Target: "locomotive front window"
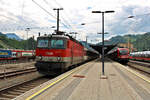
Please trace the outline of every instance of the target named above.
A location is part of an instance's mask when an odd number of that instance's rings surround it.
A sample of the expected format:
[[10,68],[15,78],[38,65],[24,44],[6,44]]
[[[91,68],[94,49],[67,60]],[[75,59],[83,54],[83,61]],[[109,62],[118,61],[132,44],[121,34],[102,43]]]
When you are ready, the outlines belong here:
[[64,40],[60,39],[54,39],[52,40],[51,41],[51,48],[62,49],[66,48],[65,47],[64,44]]
[[123,55],[129,54],[128,53],[128,51],[126,50],[120,50],[120,54]]
[[38,47],[40,48],[43,47],[45,48],[48,47],[48,40],[44,39],[45,40],[40,39],[42,40],[38,40],[37,48]]

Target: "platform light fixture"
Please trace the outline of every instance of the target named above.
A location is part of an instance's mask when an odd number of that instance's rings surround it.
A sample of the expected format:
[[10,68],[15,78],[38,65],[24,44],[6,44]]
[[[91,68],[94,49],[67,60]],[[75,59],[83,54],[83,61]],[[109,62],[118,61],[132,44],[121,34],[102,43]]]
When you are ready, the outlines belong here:
[[114,13],[116,11],[111,10],[109,11],[92,11],[92,13],[102,13],[102,74],[104,77],[105,79],[106,77],[105,78],[104,68],[104,13]]

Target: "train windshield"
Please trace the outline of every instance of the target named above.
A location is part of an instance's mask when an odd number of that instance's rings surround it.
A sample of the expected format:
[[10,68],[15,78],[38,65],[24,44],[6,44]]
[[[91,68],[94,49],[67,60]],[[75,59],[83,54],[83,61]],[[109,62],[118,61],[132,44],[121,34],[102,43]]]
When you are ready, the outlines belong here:
[[123,55],[127,55],[128,54],[128,50],[120,50],[120,54]]
[[64,41],[65,40],[59,39],[52,39],[51,42],[51,48],[62,49],[64,49],[65,48]]
[[39,39],[37,45],[37,47],[42,48],[47,48],[48,46],[48,39]]

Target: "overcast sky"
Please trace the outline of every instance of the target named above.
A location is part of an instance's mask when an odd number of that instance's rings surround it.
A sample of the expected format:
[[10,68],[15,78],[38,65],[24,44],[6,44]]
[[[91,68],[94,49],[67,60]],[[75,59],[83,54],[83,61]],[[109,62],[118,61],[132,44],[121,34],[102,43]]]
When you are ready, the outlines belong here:
[[[48,34],[53,32],[56,28],[51,28],[52,26],[56,26],[56,11],[53,10],[53,8],[58,8],[63,7],[61,8],[65,9],[60,11],[60,19],[61,21],[60,26],[60,30],[68,32],[78,32],[77,39],[80,40],[85,40],[86,35],[89,39],[89,42],[91,42],[95,43],[99,41],[101,41],[101,35],[96,34],[101,32],[101,18],[101,14],[90,13],[95,10],[105,11],[108,10],[113,10],[116,12],[114,13],[109,13],[105,14],[105,32],[106,32],[110,33],[105,36],[106,40],[107,39],[117,35],[134,34],[141,34],[145,32],[149,32],[150,30],[150,0],[56,0],[34,0],[34,2],[31,0],[0,0],[0,31],[4,33],[8,33],[13,32],[25,39],[27,38],[26,32],[24,29],[30,27],[28,28],[32,28],[29,32],[29,36],[33,36],[37,37],[39,35],[36,33],[40,32],[43,34]],[[130,19],[127,17],[131,15],[135,16],[134,18]],[[83,26],[81,26],[81,23],[87,23]],[[39,4],[42,8],[41,8],[36,4]],[[43,7],[46,11],[42,9]]]

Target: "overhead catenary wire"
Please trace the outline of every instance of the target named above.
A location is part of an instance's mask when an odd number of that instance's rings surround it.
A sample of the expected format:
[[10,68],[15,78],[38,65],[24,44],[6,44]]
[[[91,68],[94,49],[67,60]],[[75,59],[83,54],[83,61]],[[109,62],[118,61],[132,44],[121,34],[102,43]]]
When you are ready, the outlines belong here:
[[[70,29],[71,27],[73,31],[77,31],[77,29],[75,29],[75,27],[73,25],[69,24],[71,22],[72,23],[73,23],[71,19],[70,20],[69,16],[65,10],[63,14],[65,15],[65,17],[64,19],[64,17],[61,18],[66,22],[64,23],[67,23],[69,27],[70,25]],[[63,8],[63,6],[55,0],[53,0],[56,4],[62,8]],[[69,20],[69,22],[65,19],[65,18],[66,18]]]
[[[22,24],[24,23],[21,23],[18,21],[25,22],[24,20],[19,20],[19,21],[16,19],[11,17],[17,17],[12,14],[12,16],[10,17],[0,14],[0,17],[3,17],[11,21],[11,22],[8,23],[10,24],[4,24],[0,23],[2,24],[0,28],[0,31],[4,32],[11,31],[23,31],[27,28],[36,29],[50,29],[50,27],[46,27],[42,28],[44,27],[41,28],[37,26],[33,25],[34,26],[28,25],[27,24],[27,23],[23,25]],[[21,14],[20,12],[22,19],[24,19],[23,16],[25,4],[25,0],[23,0],[22,4],[21,5]]]
[[23,17],[24,9],[25,5],[25,1],[23,0],[21,12],[22,19]]
[[4,15],[0,14],[1,17],[4,17],[13,21],[16,20],[10,17],[8,17]]
[[62,16],[61,17],[66,24],[71,28],[74,29],[72,27],[66,19]]
[[[64,13],[66,16],[65,17],[70,21],[71,21],[72,24],[72,21],[66,11],[64,11]],[[55,2],[58,6],[63,7],[62,5],[55,0],[52,1],[56,1]],[[70,25],[72,28],[73,30],[74,28],[74,27]]]
[[[71,25],[69,23],[65,18],[61,16],[61,17],[64,22],[65,26],[70,26],[68,27],[69,29],[69,27],[73,29]],[[45,0],[43,0],[45,3],[51,6],[51,9],[55,8],[53,7],[55,6],[53,6],[48,2]],[[62,8],[64,8],[55,0],[54,0],[56,4]],[[64,12],[65,12],[65,11],[64,10]],[[67,24],[68,25],[66,25],[66,24]]]
[[[62,17],[61,16],[62,20],[60,20],[60,22],[62,25],[68,29],[72,28],[70,24]],[[43,0],[47,5],[50,5],[48,6],[52,9],[55,7],[53,6],[52,5],[52,4],[45,0]]]
[[36,2],[33,0],[32,0],[34,3],[47,13],[52,17],[56,19],[58,19],[54,16],[44,8]]
[[[63,11],[64,13],[61,15],[61,18],[62,20],[59,22],[64,25],[67,29],[70,29],[70,32],[71,32],[71,29],[72,29],[73,31],[79,31],[77,29],[75,29],[75,27],[73,25],[69,24],[70,22],[68,22],[68,20],[65,19],[65,18],[68,18],[71,22],[72,23],[72,20],[69,18],[68,14],[65,11]],[[50,4],[48,1],[45,0],[43,0],[47,5],[51,6],[50,8],[53,9],[54,8],[54,6],[52,6],[52,4]],[[56,0],[52,0],[55,1],[55,2],[58,6],[60,6],[60,8],[63,8],[63,6],[59,4],[61,4],[56,1]],[[64,19],[63,14],[65,14],[66,15]],[[70,28],[72,28],[70,29]]]
[[52,9],[55,7],[53,5],[46,0],[42,0],[46,3],[44,4],[50,5],[48,6]]
[[[3,15],[0,14],[0,16],[10,20],[12,21],[12,24],[16,24],[18,28],[20,26],[21,25],[16,22],[18,21],[13,18]],[[9,25],[5,25],[7,26],[3,25],[2,24],[3,28],[0,28],[0,31],[8,31],[15,30],[15,29],[11,27],[15,25],[13,25],[9,27]]]
[[62,6],[60,6],[62,5],[55,0],[53,0],[56,4],[62,8],[64,7]]
[[146,13],[146,14],[135,15],[134,17],[138,17],[146,15],[150,15],[150,13]]
[[[47,13],[52,17],[55,19],[58,19],[49,12],[36,2],[33,0],[31,0],[43,10]],[[61,22],[64,26],[64,27],[68,28],[65,24]],[[48,2],[46,1],[45,1],[46,3]]]

